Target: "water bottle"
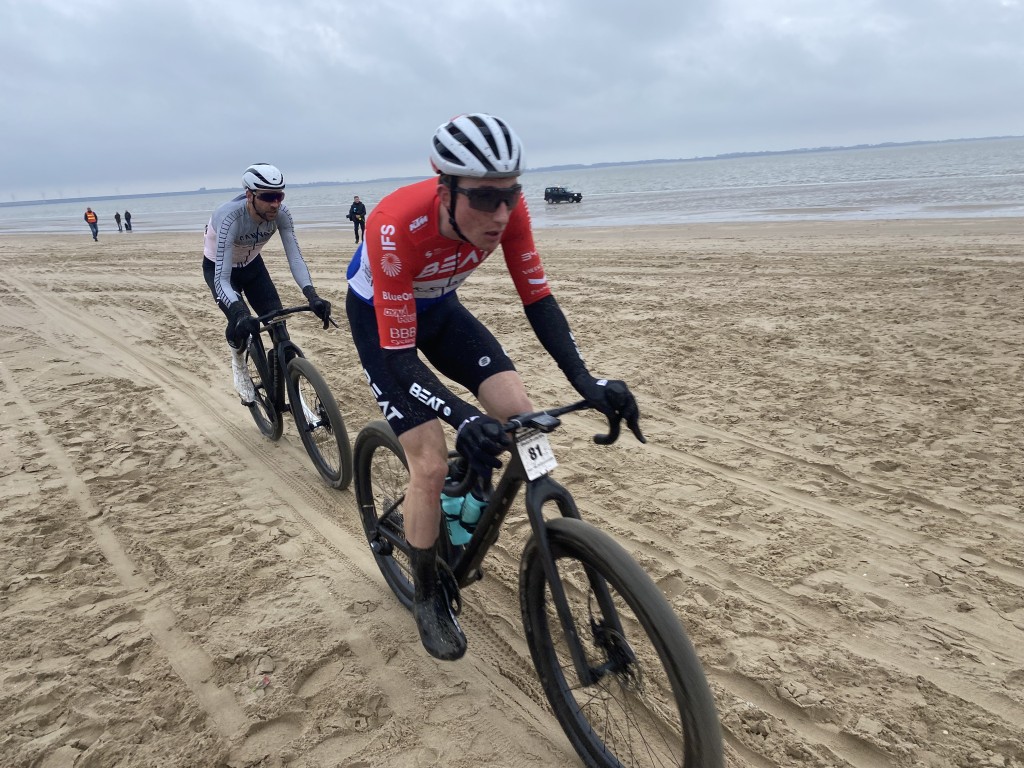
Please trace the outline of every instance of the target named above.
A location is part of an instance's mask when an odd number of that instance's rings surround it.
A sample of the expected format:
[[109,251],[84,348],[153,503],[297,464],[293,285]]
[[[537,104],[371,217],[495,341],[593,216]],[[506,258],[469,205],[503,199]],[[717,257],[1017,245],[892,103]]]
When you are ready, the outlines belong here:
[[451,497],[446,494],[441,493],[441,504],[451,543],[457,547],[468,543],[471,538],[486,502],[475,491],[465,496]]
[[461,524],[461,512],[465,497],[461,496],[452,497],[442,492],[441,497],[441,506],[451,542],[457,546],[466,543],[470,537]]
[[461,518],[461,526],[467,531],[469,536],[471,537],[481,516],[483,508],[486,506],[487,501],[479,496],[475,490],[466,496],[463,504]]

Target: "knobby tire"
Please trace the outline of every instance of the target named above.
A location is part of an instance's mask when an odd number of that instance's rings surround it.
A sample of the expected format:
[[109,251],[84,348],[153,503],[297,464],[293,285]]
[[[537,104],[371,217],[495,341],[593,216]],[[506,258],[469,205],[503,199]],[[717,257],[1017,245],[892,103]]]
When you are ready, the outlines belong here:
[[385,527],[404,542],[404,520],[401,507],[409,482],[409,476],[404,450],[386,421],[380,420],[369,423],[358,433],[354,448],[354,476],[355,494],[363,526],[377,563],[387,583],[402,604],[411,609],[414,592],[409,558],[396,547],[382,553],[373,548],[374,543],[380,544],[379,527]]
[[295,357],[288,364],[288,377],[287,382],[292,414],[303,444],[313,463],[323,479],[332,488],[343,490],[350,484],[352,477],[352,453],[344,421],[333,395],[319,371],[305,358]]
[[[551,596],[535,537],[528,543],[521,563],[520,596],[526,639],[550,705],[571,742],[588,765],[601,767],[640,766],[687,768],[720,768],[723,764],[721,733],[714,702],[699,660],[675,613],[647,573],[608,535],[583,521],[562,518],[546,522],[547,537],[590,668],[605,668],[605,674],[591,686],[580,685]],[[596,580],[604,580],[610,592],[623,633],[611,631],[597,602],[593,586]]]
[[[255,335],[252,344],[245,354],[246,367],[249,375],[253,382],[255,393],[254,403],[248,409],[254,421],[262,434],[274,442],[281,438],[283,430],[283,414],[279,413],[273,402],[260,370],[262,366],[267,376],[271,376],[268,368],[269,362],[261,341]],[[257,364],[257,356],[261,362]]]

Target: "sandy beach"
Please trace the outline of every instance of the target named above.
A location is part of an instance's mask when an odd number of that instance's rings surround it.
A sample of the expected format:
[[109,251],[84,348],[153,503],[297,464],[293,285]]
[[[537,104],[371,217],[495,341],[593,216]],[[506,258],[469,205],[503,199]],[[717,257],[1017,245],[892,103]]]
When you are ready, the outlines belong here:
[[[647,446],[626,437],[609,448],[588,441],[601,424],[589,416],[572,419],[554,439],[560,481],[573,492],[584,517],[612,534],[639,560],[665,592],[699,651],[717,700],[730,768],[1024,767],[1024,256],[1020,218],[955,220],[715,224],[641,228],[540,230],[536,235],[552,285],[594,373],[626,379],[640,400]],[[330,490],[316,476],[290,421],[277,444],[263,439],[232,389],[222,321],[200,273],[201,235],[102,232],[94,244],[84,224],[80,236],[0,236],[0,765],[12,768],[195,766],[326,768],[515,768],[581,765],[548,708],[523,641],[516,570],[528,526],[515,515],[488,561],[487,579],[463,593],[469,652],[459,663],[436,662],[421,649],[411,616],[387,589],[365,543],[352,492]],[[298,233],[319,292],[336,304],[341,331],[297,318],[288,327],[338,398],[351,437],[377,414],[340,311],[352,232],[339,228]],[[568,402],[573,391],[529,330],[501,259],[495,257],[459,292],[517,359],[536,406]],[[301,301],[276,238],[264,254],[287,304]]]

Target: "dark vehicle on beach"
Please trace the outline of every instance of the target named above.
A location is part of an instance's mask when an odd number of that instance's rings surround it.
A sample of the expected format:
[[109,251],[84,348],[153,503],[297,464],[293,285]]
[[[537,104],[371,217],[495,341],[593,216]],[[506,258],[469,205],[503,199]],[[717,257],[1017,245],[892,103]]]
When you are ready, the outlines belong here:
[[574,191],[563,186],[546,187],[544,198],[547,203],[553,203],[570,202],[579,203],[582,199],[582,194]]

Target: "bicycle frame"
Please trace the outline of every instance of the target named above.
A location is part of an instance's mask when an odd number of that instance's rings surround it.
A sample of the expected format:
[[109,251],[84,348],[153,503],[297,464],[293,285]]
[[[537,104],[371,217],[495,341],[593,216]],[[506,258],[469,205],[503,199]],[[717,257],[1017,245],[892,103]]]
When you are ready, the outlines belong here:
[[[304,357],[301,349],[288,337],[284,324],[284,316],[310,310],[306,305],[276,310],[256,318],[261,325],[260,335],[252,335],[250,342],[250,353],[271,402],[279,413],[289,412],[290,407],[286,402],[286,393],[285,378],[288,362],[295,357]],[[269,352],[262,339],[262,333],[267,333],[271,342]],[[251,355],[255,349],[257,354]]]
[[[450,565],[453,575],[461,588],[482,578],[481,564],[490,548],[497,540],[503,523],[522,486],[526,485],[525,503],[527,514],[540,554],[553,601],[581,684],[591,685],[604,674],[603,670],[590,668],[586,662],[586,655],[573,621],[559,573],[544,530],[543,506],[552,501],[562,516],[581,519],[577,506],[569,491],[547,474],[530,480],[517,447],[520,439],[536,431],[550,433],[560,425],[559,415],[589,407],[584,400],[569,406],[517,417],[510,422],[513,445],[503,472],[486,505],[472,537]],[[603,579],[588,570],[587,574],[595,593],[603,615],[613,620],[612,630],[622,634],[622,628],[609,591]],[[377,534],[408,555],[409,545],[383,526],[379,526]],[[476,481],[471,473],[455,486],[446,488],[446,493],[453,496],[464,495]],[[453,551],[442,531],[440,540]],[[611,437],[617,437],[618,430],[613,426]]]

